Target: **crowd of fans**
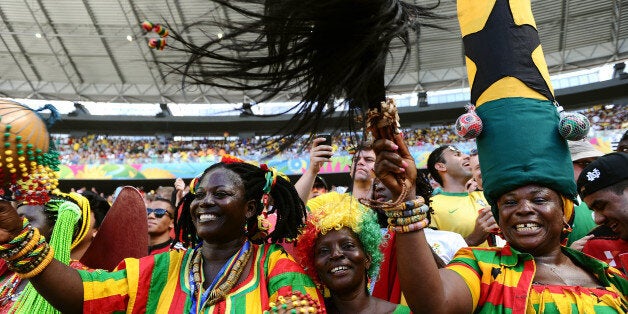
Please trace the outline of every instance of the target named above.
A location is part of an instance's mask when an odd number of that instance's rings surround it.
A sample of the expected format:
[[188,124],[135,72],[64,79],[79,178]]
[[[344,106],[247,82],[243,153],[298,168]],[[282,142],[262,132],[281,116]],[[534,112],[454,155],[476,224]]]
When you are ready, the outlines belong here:
[[[275,152],[279,143],[264,145],[259,138],[225,138],[221,139],[197,138],[176,140],[154,137],[144,137],[93,135],[78,137],[57,134],[53,136],[57,148],[61,155],[61,163],[67,165],[117,163],[151,163],[162,162],[166,163],[197,162],[208,156],[222,155],[226,153],[251,160],[256,160]],[[431,146],[426,149],[440,145],[458,143],[469,141],[457,136],[451,124],[420,129],[404,129],[408,145],[412,147]],[[593,130],[603,130],[622,129],[626,127],[626,106],[615,105],[591,107],[580,112],[587,116],[591,122]],[[289,158],[307,154],[307,137],[279,154],[284,158]],[[334,138],[335,150],[335,155],[341,155],[346,154],[350,142],[349,133],[339,135]]]
[[581,111],[588,118],[591,123],[591,127],[595,130],[609,130],[624,129],[628,127],[626,105],[610,105],[608,106],[597,106]]

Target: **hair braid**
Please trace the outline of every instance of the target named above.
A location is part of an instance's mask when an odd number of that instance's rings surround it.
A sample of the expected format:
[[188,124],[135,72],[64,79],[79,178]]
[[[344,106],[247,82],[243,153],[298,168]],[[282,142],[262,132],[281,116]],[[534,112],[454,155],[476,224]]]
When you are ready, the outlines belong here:
[[297,237],[305,223],[305,219],[307,215],[306,208],[293,185],[283,178],[278,178],[277,184],[271,194],[275,200],[275,204],[277,215],[277,221],[275,229],[271,235],[271,239],[274,243],[281,239],[293,239]]
[[[187,193],[183,198],[179,207],[177,207],[181,209],[181,215],[175,214],[175,217],[179,217],[175,221],[175,237],[186,247],[193,247],[198,243],[198,239],[195,227],[191,219],[190,206],[195,196],[191,193]],[[174,246],[176,241],[173,241],[172,245]]]

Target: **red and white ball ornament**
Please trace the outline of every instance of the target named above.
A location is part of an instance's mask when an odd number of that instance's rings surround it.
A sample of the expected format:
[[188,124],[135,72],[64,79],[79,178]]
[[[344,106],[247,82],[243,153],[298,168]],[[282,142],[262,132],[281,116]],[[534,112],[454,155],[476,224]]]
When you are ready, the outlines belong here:
[[475,106],[471,105],[466,106],[467,112],[459,117],[458,118],[455,124],[455,129],[457,134],[462,137],[466,139],[472,139],[477,137],[481,133],[483,126],[482,121],[475,111]]

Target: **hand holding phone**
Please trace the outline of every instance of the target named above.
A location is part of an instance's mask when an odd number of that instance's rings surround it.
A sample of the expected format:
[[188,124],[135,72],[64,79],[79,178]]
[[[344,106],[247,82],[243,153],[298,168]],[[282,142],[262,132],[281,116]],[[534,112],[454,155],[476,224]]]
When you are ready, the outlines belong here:
[[[325,140],[324,141],[319,143],[317,146],[320,145],[324,145],[331,146],[332,144],[331,139],[331,135],[329,134],[321,134],[316,136],[319,138],[325,138]],[[326,156],[328,157],[326,158],[331,158],[332,155],[330,154]]]
[[317,145],[326,145],[330,146],[332,145],[331,140],[331,135],[329,134],[321,134],[316,137],[320,137],[325,138],[325,141],[322,142]]

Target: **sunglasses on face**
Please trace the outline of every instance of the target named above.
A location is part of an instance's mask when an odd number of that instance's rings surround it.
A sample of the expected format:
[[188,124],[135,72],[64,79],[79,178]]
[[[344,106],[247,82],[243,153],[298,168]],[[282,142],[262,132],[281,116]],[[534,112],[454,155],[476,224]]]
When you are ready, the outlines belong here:
[[172,217],[172,215],[166,209],[160,208],[147,208],[147,215],[149,215],[153,212],[156,218],[161,218],[165,215],[168,215],[171,219]]

